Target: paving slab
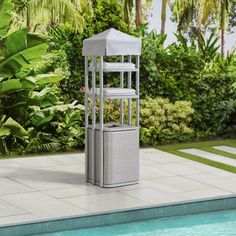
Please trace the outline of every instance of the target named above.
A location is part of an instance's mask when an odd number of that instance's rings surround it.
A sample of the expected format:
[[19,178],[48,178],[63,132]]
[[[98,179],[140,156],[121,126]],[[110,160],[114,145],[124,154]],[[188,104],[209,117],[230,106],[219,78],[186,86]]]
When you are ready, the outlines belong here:
[[[0,200],[0,219],[4,217],[20,215],[28,214],[26,213],[28,212],[20,208],[18,208],[15,206],[14,206],[3,200]],[[1,219],[0,221],[1,223]]]
[[186,192],[198,190],[208,189],[209,187],[207,184],[201,183],[198,181],[193,180],[185,177],[186,176],[172,176],[174,177],[169,177],[158,179],[156,182],[167,186],[173,189],[174,190],[175,188],[175,192]]
[[228,172],[183,158],[153,148],[140,150],[140,180],[138,184],[116,188],[101,188],[85,182],[85,155],[80,153],[26,158],[14,158],[6,160],[0,160],[0,226],[8,224],[25,223],[33,221],[66,217],[71,217],[119,210],[124,210],[142,207],[149,207],[161,204],[171,204],[188,200],[197,200],[205,198],[212,198],[222,196],[236,195],[236,175]]
[[232,154],[236,154],[236,148],[228,146],[214,146],[213,148],[218,150],[226,152]]
[[0,196],[2,195],[15,194],[20,193],[36,191],[34,189],[27,186],[21,184],[17,182],[7,178],[1,178],[0,181]]
[[140,168],[140,174],[142,177],[142,179],[152,179],[164,177],[174,176],[174,174],[168,171],[164,170],[162,170],[152,165],[142,165]]
[[110,192],[112,193],[107,193],[92,195],[75,197],[63,199],[66,202],[76,206],[84,210],[91,212],[99,212],[110,211],[126,209],[137,207],[141,207],[147,205],[149,205],[149,203],[127,195],[120,192]]
[[183,165],[193,168],[198,169],[204,172],[215,173],[220,173],[226,175],[235,175],[235,174],[230,172],[224,171],[222,173],[222,170],[218,168],[211,166],[198,162],[197,162],[191,161],[193,162],[188,162],[182,163]]
[[143,159],[151,160],[157,163],[175,163],[186,162],[186,159],[169,153],[159,150],[156,149],[156,151],[151,150],[151,152],[148,152],[148,151],[146,148],[145,151],[141,151],[140,153],[140,157],[141,161]]
[[[14,206],[22,209],[36,216],[43,217],[55,217],[72,215],[79,214],[83,214],[87,212],[88,211],[80,209],[77,207],[75,207],[61,200],[52,197],[46,194],[39,192],[35,192],[33,193],[29,193],[17,194],[5,196],[1,196],[0,199],[5,201],[10,204]],[[1,217],[0,220],[1,222]]]
[[223,196],[232,194],[231,192],[217,188],[208,188],[208,189],[193,191],[188,192],[184,192],[176,193],[172,195],[172,198],[175,198],[184,200],[188,201],[191,200],[200,199],[204,199],[214,197],[214,198],[221,197]]
[[188,175],[187,177],[194,180],[211,186],[214,187],[221,188],[219,189],[225,190],[232,193],[236,193],[236,184],[235,186],[236,180],[236,175],[232,176],[222,175],[222,176],[216,173],[204,173],[200,175],[193,174],[195,175]]
[[14,163],[15,162],[22,165],[26,167],[53,167],[61,164],[59,163],[61,162],[56,161],[54,156],[41,156],[34,158],[35,157],[29,158],[18,158],[14,159]]
[[140,189],[124,190],[120,192],[123,193],[134,198],[139,199],[143,201],[148,202],[154,204],[160,204],[170,202],[172,198],[172,196],[166,192],[163,191],[159,189],[156,189],[152,187],[148,188],[142,188]]
[[[12,162],[14,161],[9,162],[5,163],[7,162],[2,162],[2,161],[1,159],[0,166],[0,178],[9,177],[13,176],[18,175],[23,172],[21,172],[21,171],[23,167],[23,166],[17,163]],[[28,168],[27,171],[29,171]]]
[[33,214],[25,213],[26,214],[21,214],[10,216],[1,217],[0,220],[1,224],[4,225],[10,225],[14,223],[15,224],[22,224],[30,222],[37,221],[41,219],[39,216],[34,216]]
[[190,154],[207,159],[221,163],[236,167],[236,160],[220,155],[212,153],[198,149],[193,148],[191,149],[183,149],[179,150],[179,151]]
[[83,178],[83,176],[79,174],[75,175],[70,173],[63,172],[52,170],[54,171],[45,171],[39,170],[41,171],[35,171],[35,175],[27,175],[23,176],[11,177],[11,181],[12,180],[21,184],[22,185],[27,186],[35,190],[42,190],[40,191],[46,190],[62,188],[70,188],[79,181],[80,178]]
[[60,199],[72,197],[79,196],[83,196],[92,195],[100,192],[92,189],[87,189],[79,187],[70,187],[72,188],[60,189],[56,189],[44,191],[42,192],[45,193],[56,198]]
[[167,171],[171,173],[173,173],[177,175],[181,175],[192,174],[205,172],[205,171],[194,167],[189,165],[190,166],[185,165],[185,161],[184,163],[173,163],[157,164],[153,164],[153,166],[158,168],[159,169],[163,171]]

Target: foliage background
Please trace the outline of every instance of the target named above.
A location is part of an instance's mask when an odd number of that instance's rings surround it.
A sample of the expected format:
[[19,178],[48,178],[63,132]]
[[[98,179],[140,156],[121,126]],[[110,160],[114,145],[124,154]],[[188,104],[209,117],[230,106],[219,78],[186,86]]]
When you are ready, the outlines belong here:
[[[83,107],[84,99],[83,89],[84,83],[84,59],[82,55],[82,43],[84,39],[112,27],[133,35],[142,37],[142,49],[140,79],[141,106],[140,113],[140,140],[142,145],[149,145],[187,141],[205,138],[214,138],[234,135],[236,126],[236,95],[235,90],[236,70],[236,57],[234,52],[222,58],[218,50],[217,37],[213,32],[208,38],[200,33],[198,38],[190,37],[180,33],[176,33],[177,42],[165,47],[166,35],[153,32],[147,32],[145,24],[136,29],[135,24],[127,20],[126,12],[122,1],[110,0],[96,0],[91,3],[91,9],[80,13],[86,23],[81,31],[76,31],[67,21],[48,24],[44,42],[47,46],[47,51],[37,56],[35,61],[29,61],[17,69],[16,73],[9,76],[0,75],[0,97],[1,105],[5,107],[0,112],[0,154],[5,155],[41,152],[69,151],[82,149],[84,144],[84,111]],[[5,39],[11,37],[12,32],[20,33],[25,26],[16,26],[12,20],[10,12],[0,8],[0,15],[4,13],[6,21],[0,25],[0,68],[5,59],[3,55]],[[1,90],[4,82],[12,83],[15,79],[26,80],[30,77],[34,78],[45,75],[56,75],[58,80],[50,80],[50,76],[46,76],[47,80],[44,84],[36,84],[30,88],[11,90],[4,98]],[[119,120],[118,102],[107,102],[105,116],[107,122]],[[6,133],[6,126],[7,116],[17,122],[18,130],[23,130],[23,136],[19,136],[15,128]],[[118,75],[108,74],[105,80],[108,86],[119,86],[119,80]],[[6,4],[11,4],[11,0],[4,0]],[[15,11],[17,14],[17,5],[15,0]],[[43,34],[38,26],[38,33]],[[21,104],[16,110],[16,104]],[[27,35],[32,33],[25,31]],[[3,104],[9,104],[11,108]],[[21,42],[21,38],[16,39]],[[17,53],[21,53],[20,49]]]

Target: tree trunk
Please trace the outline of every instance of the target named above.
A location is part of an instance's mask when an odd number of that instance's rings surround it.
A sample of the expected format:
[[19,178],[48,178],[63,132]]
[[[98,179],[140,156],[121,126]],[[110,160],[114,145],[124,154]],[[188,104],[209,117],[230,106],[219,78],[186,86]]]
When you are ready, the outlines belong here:
[[221,31],[221,57],[224,58],[225,52],[224,48],[225,46],[225,29],[222,28]]
[[162,4],[161,17],[161,34],[165,34],[165,30],[166,18],[166,12],[167,4],[167,0],[162,0]]
[[136,29],[138,29],[142,24],[142,0],[136,0]]
[[225,20],[226,14],[226,5],[225,0],[223,0],[221,4],[221,17],[220,21],[221,20],[220,24],[221,38],[221,57],[224,58],[224,54],[225,54],[224,50],[225,44],[225,32],[226,24]]
[[29,6],[27,6],[26,11],[26,26],[30,31],[30,11]]
[[56,26],[56,19],[55,10],[52,6],[51,11],[51,26],[54,27]]

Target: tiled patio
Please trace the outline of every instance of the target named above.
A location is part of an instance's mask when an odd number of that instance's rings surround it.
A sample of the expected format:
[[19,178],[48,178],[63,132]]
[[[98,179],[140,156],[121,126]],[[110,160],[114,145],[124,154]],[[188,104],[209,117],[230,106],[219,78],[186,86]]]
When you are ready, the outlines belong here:
[[103,189],[84,182],[84,154],[76,154],[52,156],[44,156],[32,158],[22,158],[7,160],[0,160],[0,225],[23,223],[33,221],[64,217],[127,209],[192,200],[212,198],[232,195],[236,195],[236,175],[228,172],[182,158],[154,149],[140,149],[140,156],[141,165],[140,170],[141,179],[139,184],[130,186],[111,189]]

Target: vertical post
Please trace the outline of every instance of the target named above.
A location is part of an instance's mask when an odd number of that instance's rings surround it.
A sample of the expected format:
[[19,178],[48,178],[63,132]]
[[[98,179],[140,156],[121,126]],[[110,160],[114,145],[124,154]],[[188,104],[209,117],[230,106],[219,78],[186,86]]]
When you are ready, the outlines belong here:
[[95,171],[96,171],[95,167],[95,141],[96,123],[96,98],[95,94],[96,82],[96,64],[95,57],[93,57],[92,60],[92,138],[91,142],[92,146],[91,154],[92,158],[92,183],[94,184],[96,183],[95,176],[96,178]]
[[88,95],[89,91],[88,80],[88,56],[85,56],[85,174],[86,182],[88,182]]
[[136,70],[137,68],[136,75],[136,93],[137,97],[136,102],[136,126],[139,127],[139,78],[140,80],[139,75],[140,60],[140,56],[136,56]]
[[[123,99],[120,99],[120,124],[123,124],[124,122],[124,116],[123,103]],[[123,88],[124,86],[124,72],[120,72],[120,87]],[[121,63],[125,62],[124,61],[124,57],[122,54],[121,59]]]
[[103,77],[103,56],[101,56],[100,59],[100,69],[99,73],[100,81],[100,140],[99,138],[100,142],[100,187],[103,187],[104,185],[104,164],[103,147],[103,128],[104,124],[103,111]]
[[[132,106],[131,102],[132,104],[132,99],[128,99],[128,125],[131,125],[132,115],[132,108],[131,104]],[[131,85],[131,73],[129,70],[128,75],[128,87],[130,90],[132,86]],[[129,55],[128,58],[128,62],[131,63],[132,61],[131,55]]]

